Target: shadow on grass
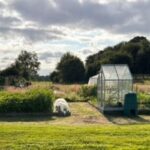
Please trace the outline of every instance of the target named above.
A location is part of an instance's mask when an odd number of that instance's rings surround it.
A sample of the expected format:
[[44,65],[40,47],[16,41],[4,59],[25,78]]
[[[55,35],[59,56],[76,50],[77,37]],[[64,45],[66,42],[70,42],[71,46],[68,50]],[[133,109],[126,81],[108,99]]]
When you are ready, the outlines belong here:
[[59,118],[67,117],[70,115],[66,116],[61,116],[55,113],[51,114],[47,113],[49,114],[43,113],[14,113],[10,114],[0,114],[0,122],[40,122],[49,121],[53,121]]
[[1,113],[0,118],[0,122],[35,122],[50,121],[55,120],[55,116],[54,118],[51,114],[19,114],[15,113],[17,114],[6,114],[2,115]]
[[[124,112],[110,112],[107,114],[103,114],[104,117],[110,122],[117,125],[132,124],[139,124],[146,123],[150,123],[150,119],[146,119],[142,116],[150,116],[150,109],[148,110],[140,110],[139,113],[141,115],[135,116],[126,116],[122,113]],[[99,111],[101,113],[98,107],[90,103],[89,104]]]
[[109,120],[107,121],[113,122],[111,123],[119,125],[130,124],[137,124],[150,123],[150,120],[146,119],[142,116],[137,115],[139,116],[129,116],[119,115],[121,114],[118,115],[114,114],[116,115],[111,114],[113,115],[107,114],[103,115]]

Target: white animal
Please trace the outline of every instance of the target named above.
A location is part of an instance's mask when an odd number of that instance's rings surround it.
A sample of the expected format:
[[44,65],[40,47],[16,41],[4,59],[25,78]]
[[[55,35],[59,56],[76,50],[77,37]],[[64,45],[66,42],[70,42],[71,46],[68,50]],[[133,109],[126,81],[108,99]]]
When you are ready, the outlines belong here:
[[65,99],[61,98],[57,99],[56,100],[54,103],[54,111],[61,115],[64,115],[65,116],[70,114],[70,111],[69,106]]

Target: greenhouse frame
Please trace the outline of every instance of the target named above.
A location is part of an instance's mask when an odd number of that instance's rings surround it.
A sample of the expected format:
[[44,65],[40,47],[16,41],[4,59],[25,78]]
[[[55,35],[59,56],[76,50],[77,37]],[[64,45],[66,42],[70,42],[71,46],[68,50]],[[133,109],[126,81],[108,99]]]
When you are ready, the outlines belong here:
[[133,90],[133,78],[129,69],[128,65],[118,64],[120,65],[102,65],[99,73],[97,87],[98,105],[102,111],[122,109],[123,107],[124,101],[124,97],[125,95]]

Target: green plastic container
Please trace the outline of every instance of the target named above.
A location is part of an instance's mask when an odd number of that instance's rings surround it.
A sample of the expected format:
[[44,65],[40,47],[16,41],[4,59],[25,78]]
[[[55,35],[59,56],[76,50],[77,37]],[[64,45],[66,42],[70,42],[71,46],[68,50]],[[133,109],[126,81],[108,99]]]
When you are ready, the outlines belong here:
[[137,115],[138,105],[137,98],[137,94],[135,93],[129,93],[125,95],[124,104],[124,115],[129,116],[136,116]]

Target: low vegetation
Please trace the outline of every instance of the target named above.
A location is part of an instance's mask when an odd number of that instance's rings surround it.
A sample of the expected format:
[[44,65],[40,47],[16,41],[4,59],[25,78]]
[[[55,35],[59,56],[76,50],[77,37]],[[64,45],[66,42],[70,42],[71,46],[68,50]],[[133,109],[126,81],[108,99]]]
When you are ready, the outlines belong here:
[[0,113],[4,113],[19,112],[23,113],[40,112],[45,112],[52,113],[52,108],[53,102],[52,104],[53,96],[52,92],[47,89],[31,89],[33,90],[22,92],[14,92],[16,93],[5,91],[1,91],[0,94]]
[[150,109],[150,94],[142,93],[138,93],[138,98],[139,108],[142,109]]
[[64,150],[68,149],[70,150],[81,149],[92,150],[90,149],[98,150],[102,150],[100,149],[107,150],[124,150],[131,149],[129,150],[145,149],[149,149],[150,145],[150,125],[136,125],[128,126],[130,125],[118,126],[113,125],[101,126],[96,125],[84,126],[66,126],[50,125],[52,126],[46,125],[21,124],[23,125],[9,124],[0,124],[0,144],[1,142],[0,148],[4,150],[7,149],[11,149],[15,150],[22,149],[28,149],[49,150],[47,149]]
[[89,97],[89,98],[92,97],[96,97],[97,93],[97,88],[98,87],[94,86],[83,85],[81,88],[81,90],[79,92],[80,95],[86,98]]
[[86,102],[96,97],[97,93],[97,89],[96,86],[90,86],[77,84],[69,85],[54,84],[50,86],[54,90],[55,96],[55,98],[59,98],[61,97],[65,98],[68,102]]

